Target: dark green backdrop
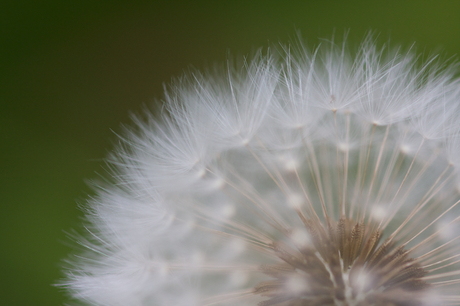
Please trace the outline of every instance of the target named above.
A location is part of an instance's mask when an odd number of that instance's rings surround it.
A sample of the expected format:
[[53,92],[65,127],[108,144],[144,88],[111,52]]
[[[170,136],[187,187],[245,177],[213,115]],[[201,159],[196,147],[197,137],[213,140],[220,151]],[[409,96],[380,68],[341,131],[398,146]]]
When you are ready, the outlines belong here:
[[379,40],[407,46],[416,41],[419,50],[442,52],[447,56],[456,56],[460,49],[460,0],[363,1],[211,1],[207,3],[190,1],[159,3],[159,1],[38,1],[4,1],[0,5],[0,84],[1,190],[0,305],[62,305],[67,297],[51,284],[62,276],[60,269],[61,261],[71,250],[65,232],[79,227],[82,214],[77,207],[91,191],[85,182],[103,171],[103,158],[116,140],[113,132],[121,132],[120,123],[129,123],[129,111],[138,112],[144,104],[153,103],[154,98],[162,98],[162,84],[192,66],[199,69],[225,61],[229,52],[236,55],[248,54],[256,48],[278,42],[289,42],[298,29],[307,41],[315,43],[319,37],[331,38],[334,28],[340,37],[346,28],[351,30],[350,40],[358,42],[370,28],[380,34]]

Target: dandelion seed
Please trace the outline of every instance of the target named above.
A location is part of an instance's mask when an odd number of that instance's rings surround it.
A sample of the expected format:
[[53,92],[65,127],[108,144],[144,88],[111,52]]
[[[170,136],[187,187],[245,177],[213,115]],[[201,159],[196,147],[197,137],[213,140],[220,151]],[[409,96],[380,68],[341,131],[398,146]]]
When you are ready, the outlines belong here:
[[355,54],[348,51],[346,45],[324,44],[312,52],[303,47],[292,53],[288,47],[278,56],[259,54],[240,69],[229,68],[226,74],[211,76],[195,75],[176,81],[166,93],[164,104],[167,114],[160,119],[148,114],[146,120],[136,119],[137,127],[128,131],[116,153],[110,158],[113,183],[102,186],[88,207],[88,238],[79,241],[88,251],[74,260],[64,284],[76,299],[92,305],[257,305],[262,306],[351,305],[460,305],[460,237],[458,232],[460,217],[459,145],[460,141],[460,81],[454,77],[456,66],[446,66],[434,57],[424,63],[410,52],[377,48],[368,37]]

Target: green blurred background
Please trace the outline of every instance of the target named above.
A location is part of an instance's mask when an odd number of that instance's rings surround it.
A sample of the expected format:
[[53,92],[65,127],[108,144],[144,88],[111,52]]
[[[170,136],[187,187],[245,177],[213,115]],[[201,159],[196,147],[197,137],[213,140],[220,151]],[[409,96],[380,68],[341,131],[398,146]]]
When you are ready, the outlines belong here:
[[338,37],[350,28],[350,41],[357,43],[371,29],[381,34],[378,39],[383,42],[391,38],[392,45],[401,44],[407,47],[415,41],[420,51],[442,51],[446,57],[457,56],[460,49],[460,0],[440,1],[329,1],[211,1],[207,2],[183,1],[54,1],[3,1],[0,5],[0,73],[1,201],[0,222],[1,236],[0,259],[1,268],[0,305],[64,305],[66,294],[52,286],[62,275],[60,268],[62,261],[72,249],[65,233],[78,228],[83,214],[77,207],[92,192],[85,182],[103,172],[103,158],[112,148],[122,123],[129,124],[129,115],[162,96],[162,85],[191,67],[202,70],[214,63],[224,63],[229,53],[244,56],[259,47],[292,40],[298,30],[309,43],[316,44],[319,37],[330,38],[335,28]]

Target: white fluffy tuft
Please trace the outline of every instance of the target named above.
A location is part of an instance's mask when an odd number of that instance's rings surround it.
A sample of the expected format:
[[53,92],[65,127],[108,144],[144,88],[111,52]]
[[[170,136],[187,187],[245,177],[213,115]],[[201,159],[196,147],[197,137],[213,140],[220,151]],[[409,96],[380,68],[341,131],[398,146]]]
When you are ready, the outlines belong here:
[[[64,284],[78,300],[94,305],[255,305],[265,298],[251,293],[254,286],[268,278],[257,268],[263,264],[281,263],[268,246],[281,239],[293,247],[308,247],[310,238],[298,216],[299,211],[310,218],[337,217],[341,215],[368,220],[414,250],[412,255],[428,268],[430,282],[437,284],[436,302],[459,305],[460,243],[457,232],[460,167],[460,82],[454,78],[455,68],[443,67],[433,57],[424,63],[411,51],[378,49],[368,37],[355,55],[349,52],[347,45],[324,44],[312,52],[303,47],[293,53],[286,47],[279,57],[258,55],[239,70],[233,69],[211,76],[196,74],[185,77],[171,86],[165,97],[165,115],[159,119],[149,114],[145,120],[136,119],[137,128],[129,131],[111,160],[114,182],[99,189],[98,196],[89,202],[87,236],[79,240],[88,250],[74,260]],[[288,290],[298,293],[308,286],[302,277],[293,276],[286,284]]]

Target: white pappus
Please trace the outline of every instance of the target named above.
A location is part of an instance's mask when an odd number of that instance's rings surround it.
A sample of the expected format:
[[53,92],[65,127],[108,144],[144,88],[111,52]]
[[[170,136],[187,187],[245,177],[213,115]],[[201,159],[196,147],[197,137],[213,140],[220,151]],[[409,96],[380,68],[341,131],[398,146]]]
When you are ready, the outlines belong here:
[[96,195],[87,205],[87,233],[78,239],[87,250],[71,259],[63,284],[77,301],[91,305],[151,306],[240,305],[281,306],[321,305],[460,305],[460,175],[460,85],[455,64],[447,64],[434,57],[424,61],[413,52],[377,47],[369,36],[354,53],[346,45],[327,41],[312,51],[301,45],[292,50],[286,46],[276,55],[259,53],[239,68],[230,67],[215,74],[192,73],[177,80],[166,90],[162,115],[147,114],[135,119],[135,128],[129,129],[109,161],[111,177],[108,183],[100,184]]

